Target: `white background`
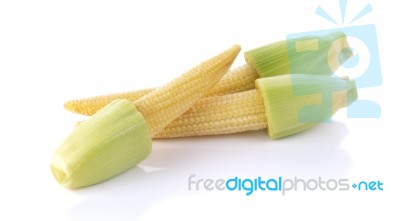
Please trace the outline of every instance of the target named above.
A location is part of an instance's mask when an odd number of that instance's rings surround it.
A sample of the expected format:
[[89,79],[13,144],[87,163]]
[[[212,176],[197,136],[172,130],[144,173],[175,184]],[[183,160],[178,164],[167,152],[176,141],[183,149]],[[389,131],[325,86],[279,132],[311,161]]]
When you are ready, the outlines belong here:
[[[1,1],[0,7],[0,220],[47,218],[62,220],[149,220],[174,218],[179,220],[228,219],[273,219],[284,220],[306,218],[310,220],[359,220],[364,219],[395,220],[400,218],[399,205],[400,172],[399,161],[399,67],[399,36],[398,32],[399,8],[395,5],[397,1],[349,1],[347,19],[353,18],[366,3],[371,3],[375,10],[353,25],[375,24],[377,28],[383,79],[382,86],[358,90],[361,98],[376,101],[382,106],[381,119],[347,119],[345,110],[338,112],[332,124],[323,124],[303,133],[277,141],[270,140],[263,131],[223,136],[154,141],[152,154],[141,165],[111,180],[88,188],[68,191],[57,184],[49,169],[50,158],[57,147],[72,129],[75,122],[84,118],[65,111],[62,105],[66,100],[161,85],[196,64],[220,52],[234,43],[241,43],[243,51],[285,38],[287,34],[339,27],[313,14],[318,4],[340,22],[339,2],[335,0],[223,1],[200,1],[196,3],[185,1],[56,1],[44,0],[40,1]],[[291,192],[284,196],[279,193],[255,192],[251,197],[242,192],[188,192],[187,187],[188,177],[194,173],[199,178],[258,177],[302,177],[347,178],[351,180],[379,180],[384,183],[384,191],[312,192]],[[233,66],[244,64],[242,52]]]

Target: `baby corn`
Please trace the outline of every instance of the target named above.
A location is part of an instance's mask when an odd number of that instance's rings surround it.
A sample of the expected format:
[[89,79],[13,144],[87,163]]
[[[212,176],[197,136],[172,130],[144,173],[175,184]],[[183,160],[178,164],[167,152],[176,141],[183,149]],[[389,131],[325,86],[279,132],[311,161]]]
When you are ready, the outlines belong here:
[[190,108],[216,84],[229,69],[240,50],[239,45],[234,46],[215,57],[206,61],[190,70],[170,83],[149,93],[133,103],[126,100],[115,100],[99,111],[74,130],[64,141],[53,156],[51,163],[51,169],[54,176],[61,185],[68,188],[74,188],[86,186],[98,183],[110,178],[134,166],[147,157],[151,150],[151,136],[158,133],[174,120],[180,116]]
[[[247,63],[239,67],[228,72],[214,88],[207,92],[206,96],[216,96],[234,93],[254,89],[255,87],[254,82],[257,78],[261,78],[292,73],[301,74],[331,75],[341,64],[335,61],[340,57],[341,62],[346,60],[353,55],[347,43],[346,36],[341,32],[335,32],[322,37],[312,36],[286,40],[260,47],[246,52],[245,57]],[[125,99],[134,102],[155,89],[145,89],[134,91],[114,94],[69,101],[64,104],[65,109],[72,112],[89,116],[95,113],[112,101],[116,99]],[[319,50],[315,50],[308,52],[297,53],[296,49],[296,45],[301,45],[302,48],[313,47],[316,41],[319,43]]]
[[166,128],[153,138],[165,138],[195,136],[227,134],[252,130],[268,129],[269,136],[273,139],[277,139],[297,133],[313,126],[328,119],[338,110],[349,105],[357,99],[357,90],[354,81],[325,76],[301,75],[285,75],[259,79],[256,82],[257,89],[227,95],[205,98],[201,99],[198,103],[183,115],[175,120]]
[[175,120],[166,128],[161,132],[155,135],[153,138],[168,138],[194,136],[217,135],[224,134],[228,134],[247,131],[264,129],[267,128],[267,122],[262,95],[255,89],[250,90],[226,95],[203,98],[187,112]]

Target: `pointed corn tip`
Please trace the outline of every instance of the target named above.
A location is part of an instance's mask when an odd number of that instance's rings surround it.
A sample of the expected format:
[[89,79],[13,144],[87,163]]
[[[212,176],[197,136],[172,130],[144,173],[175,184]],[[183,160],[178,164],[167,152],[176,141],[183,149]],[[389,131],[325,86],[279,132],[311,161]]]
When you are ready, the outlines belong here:
[[147,157],[151,150],[151,139],[149,129],[142,115],[138,112],[133,104],[125,100],[115,100],[104,108],[99,111],[79,126],[65,139],[63,143],[53,156],[51,163],[51,170],[56,180],[62,185],[67,188],[77,188],[92,185],[104,181],[134,166]]
[[68,111],[75,113],[75,108],[76,110],[75,106],[76,106],[74,101],[70,100],[72,101],[69,101],[65,102],[63,106],[64,106],[64,110],[65,109]]
[[291,135],[302,131],[327,120],[338,110],[349,105],[357,99],[357,89],[354,81],[347,80],[326,76],[321,76],[297,74],[293,75],[286,75],[260,79],[255,82],[263,97],[268,126],[268,131],[271,138],[276,139]]
[[[85,101],[87,99],[83,99],[81,100],[71,100],[64,103],[64,109],[73,113],[80,114],[87,116],[89,116],[93,115],[96,111],[92,108],[86,108],[87,105]],[[99,109],[101,109],[101,107],[96,108]],[[103,108],[105,106],[104,104]]]
[[172,81],[148,94],[135,102],[136,107],[143,115],[150,128],[153,135],[154,135],[162,131],[165,127],[192,107],[196,102],[207,94],[221,79],[229,69],[240,51],[240,46],[235,44],[217,55],[207,60],[192,68]]

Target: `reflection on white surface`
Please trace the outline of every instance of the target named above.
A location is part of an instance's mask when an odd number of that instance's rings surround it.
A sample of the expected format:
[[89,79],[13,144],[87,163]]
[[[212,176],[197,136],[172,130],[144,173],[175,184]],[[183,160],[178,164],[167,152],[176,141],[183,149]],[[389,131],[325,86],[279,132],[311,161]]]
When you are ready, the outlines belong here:
[[349,170],[351,163],[347,152],[339,146],[343,139],[348,133],[347,127],[339,121],[320,125],[308,131],[292,137],[275,141],[269,139],[264,130],[260,131],[224,136],[201,138],[187,138],[155,141],[153,145],[153,151],[149,158],[142,163],[144,169],[137,167],[106,182],[87,188],[75,190],[87,199],[83,202],[71,208],[68,213],[72,220],[86,220],[90,218],[103,218],[134,219],[140,217],[154,205],[172,198],[190,196],[196,193],[188,191],[187,182],[190,175],[195,174],[200,178],[225,178],[236,176],[254,177],[259,176],[267,177],[278,176],[292,177],[296,176],[305,177],[336,177],[345,176]]

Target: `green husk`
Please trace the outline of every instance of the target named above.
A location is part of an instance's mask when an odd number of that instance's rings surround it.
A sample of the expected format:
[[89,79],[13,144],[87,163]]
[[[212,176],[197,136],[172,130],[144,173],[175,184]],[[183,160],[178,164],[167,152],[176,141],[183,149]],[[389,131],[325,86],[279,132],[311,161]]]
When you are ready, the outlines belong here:
[[151,151],[151,140],[150,131],[141,113],[137,111],[134,105],[130,102],[126,100],[115,100],[99,111],[74,130],[64,141],[61,146],[56,152],[52,159],[51,166],[52,173],[60,184],[68,188],[74,188],[88,186],[108,179],[134,166],[148,156]]
[[330,75],[338,69],[342,63],[349,59],[353,55],[347,41],[346,36],[343,32],[335,32],[324,36],[309,36],[289,39],[253,49],[245,52],[245,58],[247,63],[252,65],[257,72],[260,78],[275,76],[294,73],[299,74]]
[[300,132],[327,120],[338,110],[343,107],[350,105],[353,101],[357,100],[357,89],[354,81],[326,76],[321,76],[298,74],[292,74],[260,79],[256,80],[256,86],[260,91],[263,97],[265,109],[267,117],[269,135],[272,139],[276,139],[291,135]]

